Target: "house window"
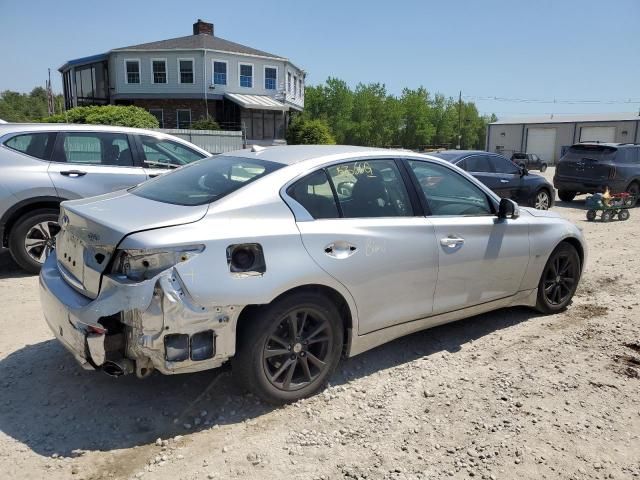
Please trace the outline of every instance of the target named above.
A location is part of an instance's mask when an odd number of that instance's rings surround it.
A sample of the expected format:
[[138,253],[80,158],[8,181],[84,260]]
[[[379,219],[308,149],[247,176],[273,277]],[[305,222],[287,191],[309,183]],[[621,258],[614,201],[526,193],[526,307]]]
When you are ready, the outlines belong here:
[[277,84],[277,69],[272,67],[265,67],[264,75],[265,77],[265,83],[264,88],[268,90],[276,90]]
[[302,98],[304,94],[303,87],[303,83],[301,77],[299,80],[299,94],[301,98]]
[[152,83],[157,84],[167,84],[167,75],[166,60],[162,59],[154,59],[151,61],[152,71]]
[[227,85],[227,62],[223,61],[213,61],[213,83],[216,85]]
[[177,112],[177,128],[182,129],[186,129],[190,128],[191,124],[191,109],[178,109]]
[[253,82],[253,65],[249,64],[239,64],[240,78],[240,86],[243,87],[252,88]]
[[292,91],[292,74],[289,72],[287,72],[287,90],[290,94]]
[[140,84],[140,60],[125,60],[126,83],[131,84]]
[[163,109],[149,109],[149,113],[155,117],[158,120],[159,124],[159,128],[164,128]]
[[297,95],[297,76],[294,76],[293,79],[293,97],[296,97]]
[[193,59],[178,59],[179,73],[179,79],[181,84],[194,84],[194,63]]

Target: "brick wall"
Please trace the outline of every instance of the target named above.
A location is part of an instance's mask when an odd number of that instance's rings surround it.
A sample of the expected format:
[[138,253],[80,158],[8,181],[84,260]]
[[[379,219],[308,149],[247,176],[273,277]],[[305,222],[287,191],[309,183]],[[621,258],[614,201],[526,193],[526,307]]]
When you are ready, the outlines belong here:
[[[155,109],[162,109],[164,123],[163,128],[178,128],[177,121],[177,110],[182,109],[187,109],[191,111],[191,120],[195,121],[206,117],[205,105],[204,100],[182,99],[137,99],[132,102],[135,106],[141,107],[146,110]],[[216,101],[208,101],[209,116],[216,119]]]

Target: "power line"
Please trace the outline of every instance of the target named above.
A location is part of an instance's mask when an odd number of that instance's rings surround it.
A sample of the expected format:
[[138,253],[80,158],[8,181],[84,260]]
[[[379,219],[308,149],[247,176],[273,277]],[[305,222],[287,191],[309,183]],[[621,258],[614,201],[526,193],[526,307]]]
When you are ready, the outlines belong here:
[[640,99],[631,98],[614,100],[578,99],[545,99],[523,98],[516,98],[493,96],[482,96],[464,95],[463,97],[468,100],[479,101],[488,101],[512,103],[526,103],[549,104],[577,105],[600,104],[640,104]]

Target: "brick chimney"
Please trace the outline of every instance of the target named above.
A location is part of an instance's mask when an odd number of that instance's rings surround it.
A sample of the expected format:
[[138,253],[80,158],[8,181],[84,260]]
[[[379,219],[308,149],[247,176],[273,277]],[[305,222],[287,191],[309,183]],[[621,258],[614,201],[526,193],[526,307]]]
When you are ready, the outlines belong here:
[[214,36],[214,24],[205,22],[201,19],[198,19],[196,23],[193,24],[193,35],[204,34]]

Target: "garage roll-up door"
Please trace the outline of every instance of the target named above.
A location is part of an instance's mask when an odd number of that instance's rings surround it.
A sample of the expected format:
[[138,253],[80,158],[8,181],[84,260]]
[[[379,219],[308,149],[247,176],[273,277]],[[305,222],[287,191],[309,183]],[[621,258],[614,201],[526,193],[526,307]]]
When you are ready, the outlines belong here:
[[583,142],[615,142],[615,127],[613,126],[611,127],[581,127],[580,134],[580,141]]
[[527,138],[526,153],[536,154],[544,161],[550,163],[555,162],[556,138],[556,128],[528,128]]

